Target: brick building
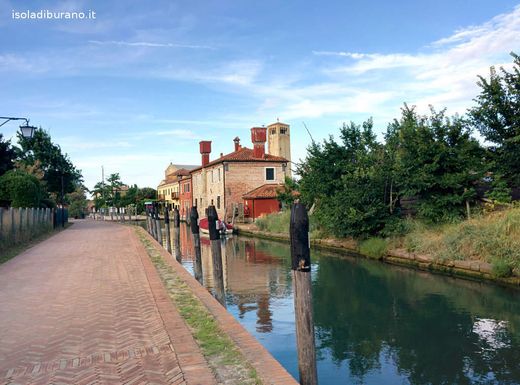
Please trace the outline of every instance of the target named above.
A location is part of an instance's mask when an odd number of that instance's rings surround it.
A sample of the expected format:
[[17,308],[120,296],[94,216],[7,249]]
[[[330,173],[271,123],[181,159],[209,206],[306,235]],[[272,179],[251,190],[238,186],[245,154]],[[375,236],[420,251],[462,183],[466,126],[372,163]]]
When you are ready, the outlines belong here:
[[242,207],[244,195],[261,186],[268,184],[279,185],[283,184],[285,176],[290,176],[290,160],[281,156],[273,155],[266,152],[265,146],[267,139],[267,127],[252,127],[251,134],[253,148],[241,147],[239,137],[234,139],[234,151],[210,161],[211,141],[200,141],[200,152],[202,156],[202,166],[191,171],[192,181],[192,194],[193,204],[197,206],[199,211],[199,217],[205,217],[205,209],[209,204],[216,207],[219,218],[224,218],[227,222],[232,219],[233,209],[238,206]]
[[165,206],[169,208],[170,210],[179,205],[180,192],[179,189],[179,182],[184,178],[190,176],[190,171],[196,167],[195,165],[174,165],[171,162],[165,171],[165,177],[157,187],[158,201],[163,202]]

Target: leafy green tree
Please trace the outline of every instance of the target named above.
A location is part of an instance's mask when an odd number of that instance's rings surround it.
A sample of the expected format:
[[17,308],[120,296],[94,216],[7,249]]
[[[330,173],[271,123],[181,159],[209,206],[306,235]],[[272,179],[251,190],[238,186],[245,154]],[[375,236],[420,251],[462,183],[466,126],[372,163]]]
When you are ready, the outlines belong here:
[[69,204],[69,217],[81,218],[86,213],[87,207],[87,200],[85,191],[86,189],[82,186],[78,186],[74,192],[67,194],[66,199]]
[[4,174],[8,171],[14,168],[14,162],[16,158],[16,153],[11,144],[9,140],[5,141],[3,140],[3,136],[0,132],[0,176]]
[[320,226],[335,236],[365,236],[374,234],[383,229],[390,214],[386,200],[386,191],[387,179],[382,166],[384,162],[384,147],[377,142],[373,129],[373,121],[369,119],[360,126],[354,123],[344,124],[340,131],[341,143],[336,142],[332,136],[322,144],[314,143],[308,148],[307,158],[298,166],[297,171],[301,178],[300,183],[302,200],[309,206],[315,206],[315,212],[313,216],[318,222]]
[[50,134],[42,129],[37,129],[32,138],[24,138],[19,132],[18,139],[21,149],[19,156],[20,162],[28,166],[34,165],[38,163],[43,175],[46,190],[53,196],[56,201],[59,201],[64,194],[72,192],[81,184],[82,180],[81,172],[76,169],[66,154],[63,154],[60,147],[52,142]]
[[279,190],[277,195],[277,199],[282,203],[283,207],[287,207],[291,205],[299,194],[299,185],[297,181],[289,177],[285,177],[283,188]]
[[451,119],[445,116],[445,110],[437,112],[432,108],[429,116],[421,116],[417,114],[414,107],[408,107],[405,103],[400,121],[394,121],[391,125],[391,131],[399,138],[395,170],[401,195],[418,198],[418,213],[421,217],[434,221],[441,221],[463,215],[466,201],[475,198],[475,182],[482,178],[485,167],[483,160],[483,150],[477,140],[471,137],[471,132],[465,123],[463,119],[456,117]]
[[21,170],[14,169],[7,172],[4,175],[0,176],[0,200],[8,201],[12,207],[40,207],[41,202],[44,194],[40,181],[33,175]]
[[121,199],[121,189],[124,184],[121,180],[119,173],[113,173],[108,176],[107,180],[109,195],[109,200],[108,202],[111,206],[120,207]]
[[499,73],[491,66],[489,79],[479,76],[478,84],[482,92],[474,99],[477,105],[469,110],[469,118],[471,122],[491,145],[487,150],[492,163],[492,171],[503,176],[511,187],[520,186],[520,56],[512,52],[513,66],[511,73],[501,67]]

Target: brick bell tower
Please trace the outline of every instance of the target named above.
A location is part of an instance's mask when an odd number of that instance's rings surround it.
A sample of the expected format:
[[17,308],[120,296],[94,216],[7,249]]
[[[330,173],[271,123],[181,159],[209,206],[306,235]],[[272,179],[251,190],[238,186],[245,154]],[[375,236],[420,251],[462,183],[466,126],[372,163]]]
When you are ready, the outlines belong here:
[[287,164],[285,175],[291,178],[291,160],[290,137],[290,126],[287,124],[278,121],[267,126],[267,130],[268,136],[268,153],[271,155],[283,157],[289,161],[288,166]]

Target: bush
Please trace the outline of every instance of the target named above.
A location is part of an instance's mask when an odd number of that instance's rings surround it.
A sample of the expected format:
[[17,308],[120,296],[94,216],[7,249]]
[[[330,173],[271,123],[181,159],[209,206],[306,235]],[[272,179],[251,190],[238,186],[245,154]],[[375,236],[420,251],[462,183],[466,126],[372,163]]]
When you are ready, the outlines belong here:
[[491,262],[492,270],[493,274],[497,277],[508,277],[512,275],[512,269],[508,262],[504,260],[500,259],[495,259]]
[[387,249],[387,241],[383,239],[379,238],[369,238],[369,239],[362,241],[359,248],[360,249],[360,253],[374,259],[380,259],[386,255]]
[[256,225],[260,230],[275,233],[289,233],[290,221],[290,217],[291,213],[290,210],[285,210],[280,212],[267,215],[261,217],[256,220]]

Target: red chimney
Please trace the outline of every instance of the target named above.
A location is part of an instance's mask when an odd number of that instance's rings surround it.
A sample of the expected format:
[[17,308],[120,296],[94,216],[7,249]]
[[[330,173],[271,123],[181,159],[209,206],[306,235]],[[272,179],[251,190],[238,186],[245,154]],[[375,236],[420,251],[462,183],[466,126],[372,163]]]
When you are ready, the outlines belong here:
[[241,148],[240,144],[240,140],[238,136],[236,137],[235,137],[233,141],[234,143],[235,152],[239,150]]
[[211,141],[201,141],[199,142],[200,146],[200,152],[202,156],[202,167],[205,167],[209,162],[209,155],[211,152]]
[[265,149],[266,135],[267,127],[252,127],[251,130],[251,136],[254,147],[253,150],[253,158],[264,158],[265,154]]

